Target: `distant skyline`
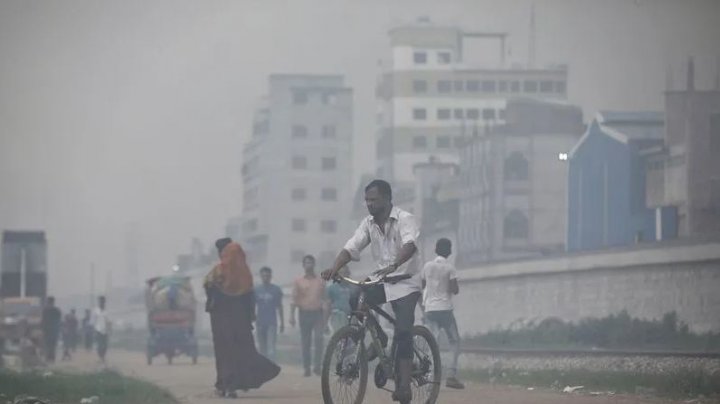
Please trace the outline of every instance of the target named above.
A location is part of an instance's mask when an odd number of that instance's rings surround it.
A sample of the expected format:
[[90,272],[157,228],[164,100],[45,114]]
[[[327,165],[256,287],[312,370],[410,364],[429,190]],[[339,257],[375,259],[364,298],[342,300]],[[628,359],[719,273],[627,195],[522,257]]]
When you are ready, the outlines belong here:
[[720,1],[669,1],[665,0],[581,1],[380,0],[190,1],[43,1],[5,0],[0,3],[0,229],[43,229],[48,233],[50,293],[61,296],[89,291],[89,263],[94,262],[98,271],[96,285],[104,284],[105,273],[111,272],[114,285],[126,282],[126,228],[137,223],[137,263],[140,279],[169,271],[177,254],[189,251],[192,237],[199,237],[207,247],[222,234],[226,219],[241,212],[241,148],[251,132],[253,110],[266,91],[267,76],[274,73],[327,73],[344,75],[355,96],[355,180],[374,170],[375,84],[380,61],[389,52],[388,29],[427,15],[436,24],[457,25],[467,30],[508,31],[512,62],[527,63],[531,3],[536,9],[536,65],[566,63],[569,67],[568,100],[582,106],[587,121],[599,109],[660,110],[669,67],[677,87],[683,87],[687,57],[694,56],[698,88],[710,88],[717,73]]

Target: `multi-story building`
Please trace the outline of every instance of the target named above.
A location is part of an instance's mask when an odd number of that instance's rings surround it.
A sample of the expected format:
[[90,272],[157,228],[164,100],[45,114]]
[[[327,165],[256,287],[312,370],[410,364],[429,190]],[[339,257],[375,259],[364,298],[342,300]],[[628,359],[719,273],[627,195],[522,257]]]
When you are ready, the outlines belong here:
[[[665,95],[666,128],[664,145],[647,150],[647,206],[658,212],[658,224],[663,219],[667,221],[677,221],[677,235],[681,237],[706,236],[720,233],[720,87],[720,72],[713,90],[695,90],[694,75],[694,65],[691,60],[688,64],[687,82],[685,90],[668,90]],[[662,215],[663,212],[675,213],[677,217]]]
[[269,80],[269,92],[265,105],[256,112],[252,136],[243,149],[243,208],[239,226],[232,226],[238,234],[233,236],[242,241],[253,267],[267,265],[273,269],[279,282],[289,281],[301,271],[301,259],[306,254],[314,254],[321,266],[329,265],[341,247],[352,226],[350,215],[353,197],[351,188],[353,115],[352,90],[344,85],[343,77],[331,75],[272,75]]
[[507,100],[518,97],[531,97],[545,99],[566,99],[567,73],[566,67],[534,68],[507,65],[505,44],[507,34],[467,32],[457,27],[436,26],[424,20],[415,24],[397,27],[390,31],[391,56],[379,80],[377,94],[379,102],[377,143],[378,177],[391,180],[397,187],[402,182],[415,182],[413,170],[416,163],[426,163],[431,155],[443,163],[459,163],[458,148],[476,127],[496,126],[506,123]]
[[577,141],[583,129],[582,112],[579,107],[562,102],[531,99],[513,99],[506,103],[506,121],[503,125],[476,131],[461,150],[460,167],[458,248],[458,266],[468,266],[484,262],[545,255],[564,251],[566,231],[566,194],[567,170],[564,157]]

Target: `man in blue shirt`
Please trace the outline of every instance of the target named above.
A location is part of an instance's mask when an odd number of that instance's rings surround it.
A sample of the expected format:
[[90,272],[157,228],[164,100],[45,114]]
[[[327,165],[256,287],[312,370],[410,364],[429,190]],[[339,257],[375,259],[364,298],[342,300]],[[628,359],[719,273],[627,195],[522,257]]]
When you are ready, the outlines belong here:
[[[330,314],[330,325],[334,333],[343,326],[348,324],[348,317],[351,311],[350,300],[353,290],[353,286],[348,283],[343,281],[344,282],[334,283],[330,284],[327,288],[327,293],[330,305],[329,316]],[[340,270],[340,275],[350,278],[350,271],[347,266]]]
[[280,320],[279,328],[280,332],[284,333],[284,313],[282,303],[283,292],[278,286],[271,283],[272,275],[272,270],[268,267],[261,267],[260,272],[262,284],[255,287],[254,291],[256,302],[256,333],[259,352],[270,359],[275,360],[278,325],[277,316]]

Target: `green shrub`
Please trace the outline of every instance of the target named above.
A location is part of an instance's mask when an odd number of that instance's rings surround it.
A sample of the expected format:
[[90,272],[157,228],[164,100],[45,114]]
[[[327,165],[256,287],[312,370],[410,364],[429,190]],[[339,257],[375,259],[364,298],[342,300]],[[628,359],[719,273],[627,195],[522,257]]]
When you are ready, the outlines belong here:
[[686,324],[679,321],[675,312],[666,313],[660,320],[650,320],[633,318],[625,311],[602,318],[586,318],[576,323],[566,322],[557,318],[547,318],[538,323],[532,322],[506,329],[493,331],[464,338],[467,344],[489,347],[530,348],[586,348],[668,350],[720,351],[720,334],[716,333],[695,334],[690,332]]

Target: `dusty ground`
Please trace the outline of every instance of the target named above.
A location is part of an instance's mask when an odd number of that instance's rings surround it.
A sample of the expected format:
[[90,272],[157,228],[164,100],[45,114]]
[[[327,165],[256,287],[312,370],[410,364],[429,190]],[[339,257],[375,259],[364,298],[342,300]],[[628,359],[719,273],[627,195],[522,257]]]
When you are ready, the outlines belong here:
[[[177,358],[174,365],[168,365],[160,358],[156,358],[157,363],[150,366],[146,365],[144,354],[122,351],[114,351],[109,354],[108,366],[125,374],[150,381],[171,391],[181,402],[199,404],[228,402],[228,399],[217,398],[213,395],[214,365],[210,358],[200,358],[198,365],[191,365],[189,358]],[[524,403],[551,404],[625,404],[636,403],[648,404],[668,403],[673,401],[631,396],[592,396],[580,394],[566,394],[540,389],[529,391],[523,388],[468,383],[467,388],[461,391],[442,388],[438,402],[442,404],[467,404],[474,403],[519,404]],[[284,366],[280,376],[259,389],[245,393],[240,392],[240,402],[251,404],[270,403],[317,404],[322,402],[320,390],[320,381],[318,377],[304,378],[299,367]],[[102,368],[92,355],[78,352],[72,362],[61,362],[54,367],[67,370],[90,371]],[[365,403],[370,404],[391,403],[390,393],[376,389],[373,385],[369,385]]]

